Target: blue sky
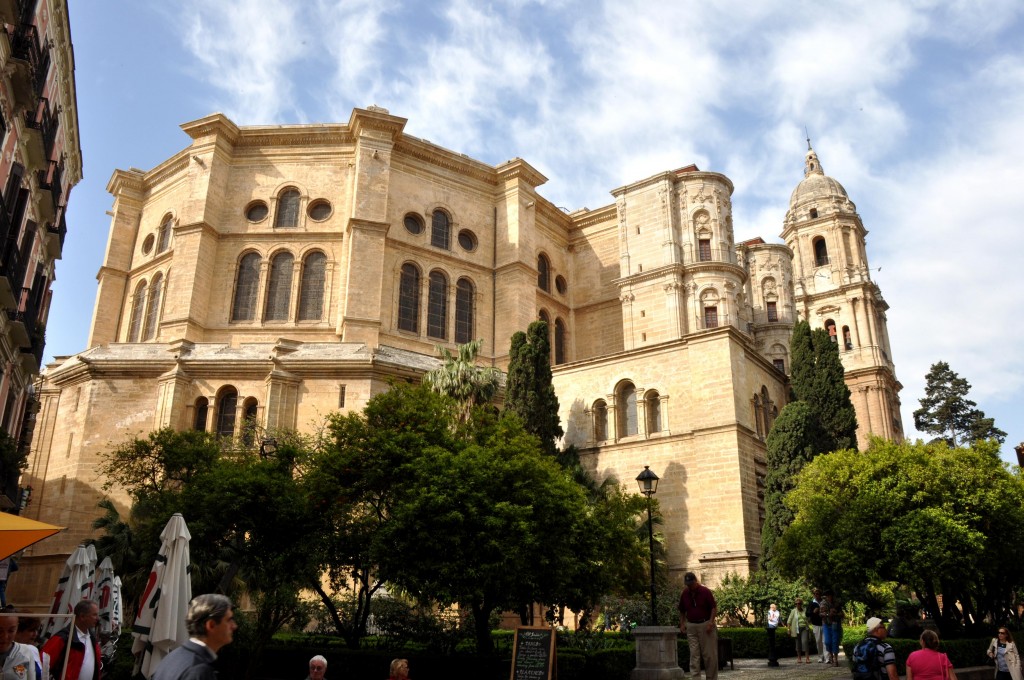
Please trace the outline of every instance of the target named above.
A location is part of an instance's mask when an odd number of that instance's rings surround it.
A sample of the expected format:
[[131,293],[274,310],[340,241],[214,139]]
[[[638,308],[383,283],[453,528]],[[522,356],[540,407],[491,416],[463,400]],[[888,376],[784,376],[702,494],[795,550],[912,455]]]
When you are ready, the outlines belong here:
[[179,125],[219,110],[241,125],[347,121],[353,107],[377,104],[409,120],[405,131],[493,165],[521,156],[550,178],[541,194],[569,210],[611,204],[609,190],[655,173],[695,163],[702,169],[723,172],[733,180],[736,241],[759,236],[777,243],[791,191],[802,177],[806,125],[825,171],[844,185],[866,224],[873,277],[889,303],[889,329],[908,433],[930,364],[942,360],[973,384],[971,398],[1009,434],[1003,457],[1013,459],[1012,445],[1024,441],[1024,264],[1024,5],[1018,1],[718,1],[655,3],[602,0],[544,0],[400,2],[393,0],[187,0],[165,3],[119,0],[72,0],[70,9],[85,177],[72,194],[64,259],[59,264],[48,328],[49,357],[85,349],[112,201],[104,189],[114,168],[151,168],[188,145]]

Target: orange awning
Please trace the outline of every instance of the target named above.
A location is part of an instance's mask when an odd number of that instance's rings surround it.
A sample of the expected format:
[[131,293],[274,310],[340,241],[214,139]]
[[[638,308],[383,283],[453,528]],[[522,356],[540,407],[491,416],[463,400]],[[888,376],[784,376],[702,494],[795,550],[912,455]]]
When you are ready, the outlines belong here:
[[65,528],[40,522],[0,511],[0,559],[4,559],[33,544],[57,533]]

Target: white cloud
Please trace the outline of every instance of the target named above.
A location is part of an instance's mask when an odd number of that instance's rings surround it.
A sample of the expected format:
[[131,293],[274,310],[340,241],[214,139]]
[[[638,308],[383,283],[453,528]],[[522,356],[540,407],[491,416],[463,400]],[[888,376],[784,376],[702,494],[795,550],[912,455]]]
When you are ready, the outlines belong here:
[[273,0],[219,0],[213,3],[193,0],[174,14],[174,22],[185,21],[183,40],[185,46],[199,63],[197,76],[223,93],[223,98],[214,105],[239,124],[263,124],[281,122],[297,114],[293,82],[285,75],[287,66],[307,53],[309,33],[296,19],[294,5]]

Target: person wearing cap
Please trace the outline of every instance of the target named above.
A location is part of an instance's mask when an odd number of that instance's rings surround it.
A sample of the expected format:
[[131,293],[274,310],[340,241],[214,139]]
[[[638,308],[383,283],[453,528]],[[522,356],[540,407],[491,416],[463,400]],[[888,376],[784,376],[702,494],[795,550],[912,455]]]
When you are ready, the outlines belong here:
[[872,617],[867,620],[866,629],[867,637],[875,639],[875,651],[877,655],[877,661],[876,666],[879,670],[879,679],[899,680],[894,650],[885,640],[888,635],[887,627],[879,617]]
[[711,590],[698,583],[696,575],[692,572],[687,572],[684,577],[684,588],[681,594],[678,607],[680,615],[680,632],[686,634],[689,645],[691,677],[695,680],[700,680],[700,660],[703,660],[706,680],[716,680],[718,675],[717,632],[715,621],[717,617],[717,604]]

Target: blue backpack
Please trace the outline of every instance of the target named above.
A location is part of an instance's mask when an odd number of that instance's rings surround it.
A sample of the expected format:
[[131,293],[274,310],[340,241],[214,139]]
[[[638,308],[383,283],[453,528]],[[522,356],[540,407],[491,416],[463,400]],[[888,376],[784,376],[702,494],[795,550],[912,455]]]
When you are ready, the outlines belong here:
[[855,646],[852,657],[853,665],[853,676],[854,680],[877,680],[881,677],[879,673],[878,654],[878,639],[869,636],[864,639]]

